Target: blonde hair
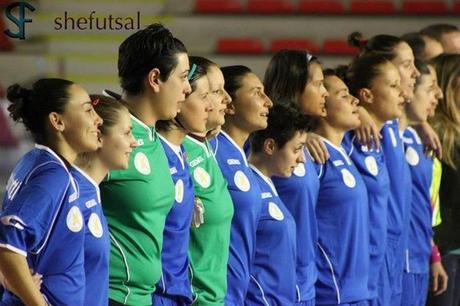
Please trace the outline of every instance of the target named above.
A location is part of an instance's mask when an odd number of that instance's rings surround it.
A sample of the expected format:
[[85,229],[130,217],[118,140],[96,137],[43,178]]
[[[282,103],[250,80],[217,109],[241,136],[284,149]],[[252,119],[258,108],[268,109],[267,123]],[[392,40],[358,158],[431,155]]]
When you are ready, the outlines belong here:
[[433,118],[431,118],[430,123],[441,138],[443,154],[442,161],[454,169],[459,161],[456,155],[460,142],[460,101],[455,101],[455,88],[460,86],[459,78],[460,78],[460,54],[441,54],[432,60],[431,63],[435,68],[439,85],[443,93],[443,99],[440,100]]

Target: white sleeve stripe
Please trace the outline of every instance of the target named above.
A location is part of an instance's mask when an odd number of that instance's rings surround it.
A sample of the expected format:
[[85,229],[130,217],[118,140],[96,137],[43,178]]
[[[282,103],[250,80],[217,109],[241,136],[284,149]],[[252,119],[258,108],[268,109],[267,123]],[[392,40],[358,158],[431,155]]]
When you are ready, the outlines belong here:
[[25,257],[27,257],[27,253],[24,251],[11,245],[7,244],[1,244],[0,242],[0,246],[1,248],[5,248],[16,253]]

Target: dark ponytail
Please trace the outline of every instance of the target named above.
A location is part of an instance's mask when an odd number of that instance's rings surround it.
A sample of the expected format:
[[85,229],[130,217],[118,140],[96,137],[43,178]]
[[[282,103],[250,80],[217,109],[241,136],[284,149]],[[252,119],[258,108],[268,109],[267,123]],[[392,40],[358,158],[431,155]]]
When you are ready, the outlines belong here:
[[396,46],[404,41],[400,38],[396,36],[388,35],[377,35],[368,40],[363,39],[363,35],[359,32],[352,32],[348,37],[348,43],[352,46],[359,47],[361,50],[361,54],[371,53],[380,53],[385,56],[386,56],[389,61],[393,60],[397,55],[395,51]]

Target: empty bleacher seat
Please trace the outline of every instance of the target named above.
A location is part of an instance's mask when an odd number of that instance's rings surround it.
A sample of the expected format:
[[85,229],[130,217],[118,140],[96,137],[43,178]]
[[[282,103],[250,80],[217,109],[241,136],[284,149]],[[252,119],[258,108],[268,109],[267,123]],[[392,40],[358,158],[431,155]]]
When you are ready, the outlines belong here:
[[324,54],[337,55],[354,55],[359,53],[359,49],[355,47],[348,45],[347,41],[342,39],[326,39],[323,44],[323,46],[322,50]]
[[244,9],[242,2],[239,0],[195,0],[195,12],[200,13],[243,13]]
[[217,43],[217,52],[221,54],[260,54],[265,52],[264,46],[262,42],[255,38],[220,38]]
[[395,12],[395,6],[393,0],[350,0],[350,12],[356,14],[391,14]]
[[250,13],[273,14],[283,14],[292,13],[294,10],[294,6],[291,0],[248,0],[247,7],[247,11]]
[[309,14],[313,13],[332,14],[339,14],[344,13],[344,6],[342,0],[299,0],[298,8],[298,12],[303,13]]
[[271,42],[270,51],[274,53],[277,52],[282,49],[300,49],[307,50],[311,53],[316,54],[320,52],[321,49],[322,48],[312,41],[307,39],[288,38],[284,38],[282,39],[276,39]]
[[454,1],[452,8],[452,12],[458,14],[460,14],[460,2],[459,0],[455,0],[457,1]]
[[402,3],[402,12],[408,14],[417,14],[421,13],[426,14],[444,14],[448,12],[448,8],[447,3],[443,0],[404,0]]

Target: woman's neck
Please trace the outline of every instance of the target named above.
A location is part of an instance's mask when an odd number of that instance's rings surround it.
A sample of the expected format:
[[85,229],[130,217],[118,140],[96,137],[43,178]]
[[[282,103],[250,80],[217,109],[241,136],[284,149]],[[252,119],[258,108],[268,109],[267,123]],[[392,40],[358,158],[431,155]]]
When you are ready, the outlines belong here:
[[182,143],[184,139],[187,134],[182,128],[174,127],[173,129],[162,131],[164,130],[159,130],[158,132],[165,138],[170,142],[175,145],[180,146]]
[[105,166],[101,159],[94,155],[98,153],[95,153],[87,162],[83,163],[79,163],[77,159],[77,161],[76,165],[81,169],[88,175],[98,184],[102,181],[109,171],[108,167]]
[[157,115],[152,108],[152,99],[146,95],[140,96],[124,96],[123,99],[128,102],[130,112],[137,118],[145,124],[149,126],[154,126],[159,119]]
[[404,111],[401,117],[399,117],[399,119],[398,126],[400,131],[404,131],[409,124],[409,120],[405,111]]
[[315,133],[329,140],[330,142],[339,147],[341,146],[343,138],[345,134],[345,131],[341,130],[339,130],[331,126],[327,123],[326,123],[324,119],[321,119],[320,123],[316,130],[315,129]]
[[222,128],[224,132],[228,134],[237,145],[242,149],[243,149],[244,145],[248,138],[250,134],[249,132],[245,131],[236,125],[235,125],[231,123],[226,123]]
[[250,153],[249,157],[248,158],[249,163],[256,167],[259,171],[267,177],[271,177],[273,175],[273,171],[271,169],[270,163],[268,158],[262,154],[256,154]]
[[44,145],[48,147],[52,150],[58,155],[62,158],[68,163],[70,164],[74,164],[77,158],[77,154],[70,146],[67,142],[58,140],[58,141],[46,143]]

